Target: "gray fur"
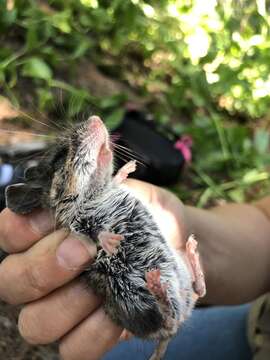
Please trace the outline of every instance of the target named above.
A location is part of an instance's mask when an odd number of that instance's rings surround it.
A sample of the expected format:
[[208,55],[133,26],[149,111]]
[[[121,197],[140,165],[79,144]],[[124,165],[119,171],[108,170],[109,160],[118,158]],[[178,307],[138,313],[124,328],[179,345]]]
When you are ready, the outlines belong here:
[[[168,341],[176,332],[181,322],[188,317],[194,305],[191,275],[183,258],[175,253],[163,236],[153,218],[144,205],[125,188],[115,182],[112,176],[112,158],[101,166],[98,161],[102,148],[110,154],[108,135],[104,125],[93,127],[93,120],[98,125],[101,120],[93,117],[88,121],[77,126],[58,139],[38,168],[27,172],[24,187],[43,189],[39,200],[43,207],[54,208],[58,226],[66,226],[76,233],[83,234],[96,243],[99,249],[96,259],[82,275],[86,284],[103,297],[105,309],[113,321],[140,338],[159,339],[159,345],[155,354],[151,359],[159,359],[164,354]],[[148,290],[146,282],[146,272],[157,269],[161,271],[161,283],[167,284],[167,302],[162,302]],[[124,236],[116,254],[109,256],[99,246],[98,233],[105,230]],[[18,188],[11,188],[7,191],[8,203],[14,204],[13,211],[20,213],[22,209],[17,205]],[[23,211],[30,212],[36,204],[29,202]]]
[[[166,320],[157,300],[147,289],[145,275],[148,270],[161,269],[161,282],[169,284],[168,291],[171,315],[176,325],[180,323],[181,315],[187,316],[193,307],[191,278],[185,263],[180,257],[177,261],[173,252],[166,242],[148,210],[132,195],[122,187],[111,182],[96,199],[83,199],[76,217],[70,225],[71,230],[83,234],[96,241],[98,232],[106,230],[125,236],[121,242],[116,255],[109,256],[101,249],[94,264],[89,267],[85,274],[86,282],[105,298],[105,309],[114,321],[139,337],[150,338],[170,337],[178,327],[173,325],[172,329],[162,329]],[[186,291],[187,297],[180,296],[181,291]]]

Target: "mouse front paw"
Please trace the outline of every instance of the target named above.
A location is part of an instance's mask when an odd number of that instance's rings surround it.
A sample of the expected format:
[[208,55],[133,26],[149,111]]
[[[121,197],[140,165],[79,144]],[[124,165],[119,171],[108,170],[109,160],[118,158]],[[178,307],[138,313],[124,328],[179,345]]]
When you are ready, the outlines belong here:
[[132,160],[127,163],[121,168],[118,171],[114,178],[115,182],[119,184],[123,182],[123,181],[127,179],[128,175],[133,172],[135,172],[136,168],[136,160]]
[[101,231],[98,235],[98,239],[101,246],[106,253],[106,254],[111,256],[112,255],[117,253],[117,249],[120,244],[120,243],[124,238],[124,236],[119,234],[115,234],[111,232],[107,231]]

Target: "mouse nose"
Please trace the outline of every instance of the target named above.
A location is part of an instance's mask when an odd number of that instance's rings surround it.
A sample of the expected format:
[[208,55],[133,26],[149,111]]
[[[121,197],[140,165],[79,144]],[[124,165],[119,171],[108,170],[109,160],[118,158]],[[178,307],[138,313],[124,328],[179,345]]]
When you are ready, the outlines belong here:
[[101,121],[100,117],[96,116],[91,116],[89,119],[90,124],[89,125],[92,130],[99,128],[104,126],[102,120]]

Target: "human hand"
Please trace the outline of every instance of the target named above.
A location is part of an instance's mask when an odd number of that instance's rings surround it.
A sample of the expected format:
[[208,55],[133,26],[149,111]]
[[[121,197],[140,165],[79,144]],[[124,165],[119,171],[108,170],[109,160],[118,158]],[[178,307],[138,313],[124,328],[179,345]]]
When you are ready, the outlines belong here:
[[[0,214],[0,247],[11,254],[0,264],[0,298],[12,304],[24,304],[19,317],[19,330],[22,336],[31,344],[46,344],[60,339],[60,352],[63,360],[71,360],[98,359],[113,346],[118,342],[122,330],[107,317],[101,305],[101,300],[92,293],[90,289],[85,289],[76,277],[86,264],[94,258],[95,249],[72,236],[68,238],[68,233],[64,230],[59,230],[48,235],[53,228],[53,219],[45,212],[24,216],[15,215],[7,209]],[[174,195],[165,190],[149,184],[134,180],[127,180],[126,185],[140,197],[143,202],[148,204],[163,233],[171,242],[176,249],[181,249],[184,244],[186,231],[183,220],[183,206]],[[63,253],[62,243],[69,245],[65,263],[59,256]],[[41,224],[43,218],[43,226],[36,227]],[[75,241],[78,245],[75,251]],[[79,262],[72,263],[74,259]]]
[[[94,257],[96,250],[93,246],[86,244],[63,229],[53,232],[54,221],[47,211],[24,216],[14,214],[9,209],[5,209],[0,215],[0,248],[11,254],[0,264],[0,298],[13,305],[24,304],[20,313],[18,326],[21,334],[26,341],[32,344],[47,344],[60,339],[60,349],[63,359],[79,359],[90,358],[97,359],[118,340],[121,330],[109,320],[100,306],[101,300],[94,295],[90,289],[86,289],[76,277],[82,270]],[[94,339],[89,353],[85,354],[79,343],[89,344],[88,337]],[[80,355],[76,354],[80,348]],[[65,243],[66,249],[61,246]],[[70,335],[65,336],[69,331]]]
[[185,211],[185,207],[178,197],[171,192],[165,189],[146,182],[133,179],[126,179],[125,184],[129,189],[129,190],[147,206],[154,218],[164,236],[176,250],[185,250],[185,244],[187,240],[188,234],[190,234],[190,230]]

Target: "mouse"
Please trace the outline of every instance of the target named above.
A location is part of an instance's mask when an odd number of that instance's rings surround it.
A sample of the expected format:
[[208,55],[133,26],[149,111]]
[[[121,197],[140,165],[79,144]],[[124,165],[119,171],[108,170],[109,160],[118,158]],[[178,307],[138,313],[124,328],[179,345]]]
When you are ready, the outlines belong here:
[[90,116],[88,120],[75,125],[57,138],[39,165],[26,169],[23,183],[11,185],[6,189],[6,205],[17,214],[26,214],[38,208],[49,208],[54,210],[57,227],[67,227],[72,232],[80,235],[97,246],[97,254],[95,259],[83,272],[81,276],[83,282],[102,298],[105,311],[113,322],[125,329],[126,334],[131,334],[142,339],[156,340],[157,344],[150,360],[159,360],[164,357],[168,344],[179,328],[190,315],[197,299],[204,296],[206,292],[204,276],[197,249],[197,242],[192,234],[187,238],[185,256],[175,251],[161,232],[149,209],[125,186],[124,181],[130,173],[136,171],[136,161],[129,161],[114,175],[114,156],[109,133],[103,121],[97,116]]

